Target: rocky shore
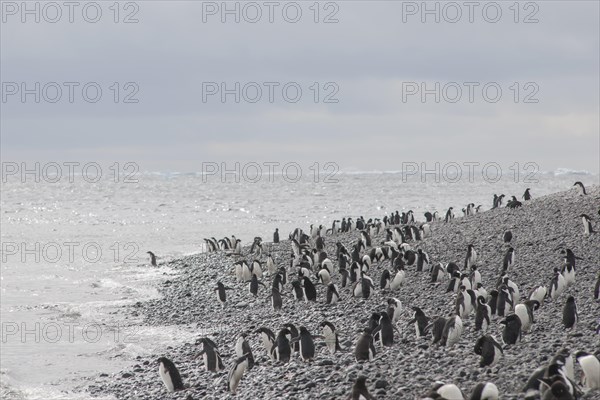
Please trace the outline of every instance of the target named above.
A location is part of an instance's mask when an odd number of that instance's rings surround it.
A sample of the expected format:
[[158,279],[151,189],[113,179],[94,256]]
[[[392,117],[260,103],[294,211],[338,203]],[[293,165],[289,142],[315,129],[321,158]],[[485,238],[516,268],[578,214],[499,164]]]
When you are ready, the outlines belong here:
[[[570,248],[579,258],[575,282],[555,301],[547,301],[534,313],[536,321],[531,332],[523,334],[522,341],[506,347],[498,364],[491,368],[481,368],[473,346],[482,333],[474,331],[474,313],[464,319],[465,329],[457,345],[451,348],[432,344],[431,334],[424,338],[416,338],[414,327],[406,327],[412,316],[411,306],[418,306],[429,316],[448,315],[454,309],[456,293],[446,293],[448,277],[439,285],[431,285],[428,271],[417,273],[414,266],[407,268],[405,284],[396,292],[379,290],[379,278],[384,268],[391,269],[389,259],[373,264],[369,272],[377,288],[367,300],[352,297],[350,287],[340,288],[341,301],[333,306],[325,303],[325,286],[317,285],[317,302],[296,302],[291,295],[289,282],[285,287],[282,311],[274,311],[269,300],[270,280],[265,277],[256,299],[248,292],[247,285],[236,281],[233,271],[234,256],[227,256],[222,251],[195,255],[171,262],[168,266],[181,272],[161,284],[162,298],[138,303],[125,312],[143,316],[149,325],[184,324],[198,328],[198,337],[209,336],[218,344],[226,369],[215,373],[206,371],[201,358],[195,359],[200,347],[192,343],[164,350],[149,357],[140,357],[130,369],[113,375],[101,374],[86,389],[95,397],[113,395],[119,399],[346,399],[358,375],[366,375],[369,391],[378,399],[413,399],[425,396],[436,380],[456,384],[468,397],[478,382],[492,382],[496,384],[503,399],[523,398],[522,388],[534,369],[550,360],[559,349],[584,350],[600,356],[600,336],[596,332],[600,319],[600,305],[593,300],[593,290],[600,267],[600,232],[585,237],[580,216],[583,212],[592,217],[595,230],[599,230],[600,187],[592,186],[586,196],[580,196],[576,189],[532,199],[516,209],[498,208],[444,222],[431,222],[431,234],[422,240],[408,242],[415,249],[420,248],[428,253],[433,264],[455,262],[462,268],[469,243],[477,249],[483,284],[488,291],[496,287],[507,245],[502,239],[503,232],[509,228],[514,236],[511,243],[516,253],[516,261],[509,273],[510,279],[518,285],[522,296],[538,285],[549,286],[554,268],[563,266],[560,248]],[[343,351],[331,355],[322,340],[315,339],[317,348],[315,360],[309,363],[301,361],[296,353],[287,365],[271,361],[265,351],[256,329],[264,325],[276,333],[286,323],[304,326],[314,335],[321,334],[320,321],[331,321],[338,330]],[[385,311],[389,297],[399,298],[403,309],[392,347],[377,347],[377,355],[372,362],[356,363],[353,351],[357,336],[368,323],[371,313]],[[246,332],[257,364],[243,376],[235,396],[226,389],[227,372],[235,357],[235,342],[240,332]],[[180,371],[186,390],[169,394],[158,374],[157,359],[162,356],[171,359]],[[326,251],[334,263],[333,281],[339,286],[340,278],[335,254],[336,242],[341,242],[349,249],[360,237],[358,231],[325,236]],[[278,266],[290,267],[291,241],[285,240],[278,244],[264,243],[265,254],[270,252]],[[562,323],[562,311],[569,294],[575,297],[579,311],[579,322],[574,330],[566,331]],[[231,287],[225,308],[219,303],[213,290],[218,280]],[[495,316],[488,331],[500,341],[502,328]],[[600,391],[583,394],[584,399],[600,399]],[[251,262],[254,258],[245,246],[242,258]],[[372,242],[377,246],[386,238],[382,231]],[[383,218],[382,214],[364,217]],[[577,377],[582,372],[576,364]]]

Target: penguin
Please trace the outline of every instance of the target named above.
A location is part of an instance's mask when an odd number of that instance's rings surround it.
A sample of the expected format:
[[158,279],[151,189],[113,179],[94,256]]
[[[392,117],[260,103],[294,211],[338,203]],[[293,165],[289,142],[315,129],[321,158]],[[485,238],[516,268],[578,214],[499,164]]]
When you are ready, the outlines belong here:
[[428,266],[430,262],[429,255],[421,249],[417,249],[417,272],[422,272]]
[[577,186],[579,191],[579,194],[582,195],[587,195],[587,193],[585,187],[582,182],[578,181],[576,182],[575,182],[573,186]]
[[275,344],[276,338],[274,333],[268,328],[264,327],[260,327],[254,332],[260,334],[263,345],[266,351],[267,355],[273,359],[273,356],[271,352]]
[[239,357],[246,356],[248,360],[247,359],[248,364],[247,365],[248,369],[252,369],[254,365],[254,359],[251,348],[246,338],[246,334],[242,333],[238,337],[235,348],[236,354]]
[[369,328],[365,328],[363,332],[359,337],[355,345],[355,349],[354,354],[357,362],[364,361],[372,361],[376,354],[375,348],[373,344],[373,337]]
[[455,313],[462,318],[466,318],[470,314],[474,307],[471,297],[466,291],[465,285],[461,285],[456,299],[455,308]]
[[196,343],[197,345],[202,344],[202,350],[195,358],[203,356],[204,364],[207,371],[212,372],[216,372],[221,370],[225,368],[222,361],[220,354],[215,343],[211,340],[207,338],[200,338]]
[[272,289],[274,289],[278,291],[278,292],[282,292],[283,290],[284,285],[283,282],[283,277],[281,273],[277,272],[274,277],[272,283]]
[[494,383],[490,382],[483,382],[477,384],[473,390],[471,395],[470,400],[499,400],[499,392],[497,387]]
[[575,380],[574,363],[573,358],[569,349],[564,347],[563,346],[556,354],[552,359],[549,365],[556,364],[564,366],[565,374],[567,378],[573,381]]
[[591,389],[600,389],[600,362],[597,357],[584,351],[577,351],[575,354],[575,358],[579,364],[583,372],[582,383],[586,388]]
[[551,281],[549,288],[549,295],[552,300],[556,300],[560,296],[564,290],[566,285],[565,280],[563,276],[555,266],[554,271],[554,275]]
[[502,284],[498,290],[498,294],[496,308],[496,312],[498,316],[505,316],[506,311],[509,311],[513,306],[512,294],[509,287],[504,284]]
[[329,351],[333,354],[337,351],[341,351],[342,349],[339,343],[338,335],[334,325],[328,321],[323,321],[320,325],[326,345]]
[[390,284],[390,289],[394,291],[398,290],[402,285],[404,283],[406,274],[403,266],[400,266],[400,268],[398,268],[397,272],[392,281]]
[[172,361],[164,357],[160,357],[158,360],[159,366],[159,374],[169,393],[185,389],[179,372]]
[[282,326],[290,331],[288,341],[289,339],[290,343],[291,347],[294,352],[298,352],[299,350],[299,344],[297,340],[295,341],[291,341],[295,338],[299,338],[299,332],[295,325],[291,323],[287,323]]
[[300,327],[299,338],[296,339],[299,343],[299,353],[302,360],[306,362],[311,361],[314,357],[315,353],[315,349],[314,342],[312,336],[308,330],[303,326]]
[[396,298],[390,298],[387,300],[388,306],[388,315],[392,322],[393,323],[397,322],[400,318],[400,316],[402,312],[402,304],[400,300]]
[[497,315],[497,307],[499,294],[498,290],[494,290],[496,289],[490,291],[490,298],[488,302],[490,309],[492,313],[491,315]]
[[381,313],[378,326],[373,333],[374,337],[379,339],[378,341],[382,347],[387,346],[393,346],[393,326],[389,316],[387,313]]
[[279,243],[280,239],[279,236],[279,232],[278,228],[276,228],[274,233],[273,236],[273,243]]
[[251,280],[252,274],[251,270],[247,263],[243,260],[240,260],[234,264],[235,266],[235,270],[236,276],[240,282],[241,281],[246,282],[250,280]]
[[453,292],[457,293],[459,290],[461,285],[462,277],[461,273],[459,271],[455,271],[449,283],[447,288],[446,293]]
[[350,394],[345,400],[375,400],[375,397],[370,394],[366,386],[366,380],[367,378],[363,375],[359,375],[353,385],[352,390]]
[[519,304],[515,308],[515,313],[521,321],[521,328],[523,332],[529,332],[534,322],[534,318],[533,311],[539,309],[540,303],[536,300],[528,300],[523,303]]
[[452,384],[445,384],[442,382],[437,382],[434,386],[433,395],[431,394],[428,396],[431,398],[443,399],[452,400],[463,400],[465,399],[464,395],[460,389],[456,385]]
[[240,381],[245,371],[248,367],[249,362],[248,355],[243,355],[235,360],[230,370],[228,377],[228,390],[233,394],[235,394]]
[[472,266],[471,268],[471,272],[469,276],[472,288],[477,288],[478,284],[480,284],[482,281],[481,275],[479,271],[477,266]]
[[329,304],[336,304],[339,300],[340,299],[338,291],[336,285],[332,283],[330,283],[327,288],[326,299],[326,303]]
[[503,350],[500,344],[496,341],[494,337],[489,335],[484,335],[477,340],[474,349],[475,354],[481,356],[480,362],[479,366],[483,368],[495,365],[503,354]]
[[501,207],[503,203],[503,200],[505,196],[506,195],[502,194],[498,196],[497,201],[497,207]]
[[426,336],[430,319],[425,314],[419,307],[413,306],[412,309],[414,312],[413,319],[409,321],[407,325],[415,324],[415,329],[416,337],[418,338]]
[[274,260],[271,254],[268,254],[267,257],[266,263],[267,271],[270,276],[275,275],[277,272],[277,268]]
[[593,296],[596,301],[600,300],[600,273],[598,273],[598,275],[594,290],[594,296]]
[[304,289],[298,280],[295,280],[291,282],[293,290],[294,298],[298,301],[307,301],[307,298],[306,298]]
[[509,247],[506,253],[505,254],[503,261],[503,270],[504,272],[508,272],[508,271],[515,261],[515,252],[513,247]]
[[249,282],[249,286],[248,286],[250,294],[251,294],[255,297],[257,297],[258,293],[259,284],[265,287],[266,287],[266,285],[260,281],[258,279],[257,275],[253,274],[252,277]]
[[444,329],[448,321],[446,318],[440,316],[440,317],[436,318],[431,325],[433,344],[440,342],[441,342],[444,333]]
[[[550,364],[546,369],[543,378],[541,378],[539,387],[542,400],[559,399],[573,399],[578,398],[579,392],[574,383],[567,377],[564,365],[558,364]],[[555,390],[558,384],[560,390]]]
[[441,262],[436,265],[432,267],[430,275],[431,279],[430,278],[430,283],[437,283],[442,281],[444,274],[444,269]]
[[217,292],[217,298],[223,306],[225,306],[226,300],[226,290],[231,290],[233,289],[225,286],[219,281],[218,283],[217,281],[217,288],[213,289]]
[[150,251],[147,251],[147,255],[148,253],[150,257],[150,262],[152,266],[156,267],[157,266],[156,257],[154,253]]
[[507,208],[511,208],[512,209],[517,208],[522,206],[522,204],[521,202],[517,200],[515,196],[512,196],[510,200],[507,203]]
[[390,288],[390,285],[391,279],[389,270],[385,269],[384,269],[381,275],[380,282],[380,288],[381,290],[385,290]]
[[532,197],[530,193],[530,188],[527,188],[524,193],[522,197],[525,201],[527,201],[531,200]]
[[565,264],[567,265],[564,265],[562,271],[561,270],[564,279],[565,287],[569,286],[575,283],[575,267],[569,264]]
[[317,278],[318,282],[324,285],[328,285],[331,281],[331,277],[328,269],[324,267],[322,267],[319,271],[317,275]]
[[563,309],[563,314],[562,321],[565,329],[570,329],[574,328],[577,322],[578,318],[578,312],[577,307],[574,296],[569,296],[565,305]]
[[462,320],[459,315],[455,315],[448,320],[445,325],[443,331],[441,344],[442,346],[451,347],[458,342],[463,331],[463,325]]
[[278,273],[281,277],[281,281],[282,285],[288,284],[287,283],[288,279],[287,275],[287,271],[285,267],[283,267],[283,266],[279,268]]
[[516,344],[517,341],[521,339],[521,321],[519,317],[515,314],[511,314],[499,323],[505,326],[504,327],[502,333],[502,339],[504,343],[509,345]]
[[594,231],[591,223],[592,219],[587,215],[585,214],[581,214],[580,216],[582,219],[584,230],[584,235],[588,236],[592,233],[594,233]]
[[346,287],[350,279],[350,275],[347,269],[339,269],[339,272],[341,276],[341,287]]
[[236,239],[234,248],[233,249],[233,254],[236,255],[241,255],[242,253],[242,248],[241,241],[240,239]]
[[279,290],[274,287],[273,287],[271,292],[271,296],[272,306],[275,311],[283,309],[282,308],[283,303],[281,294]]
[[477,283],[476,288],[474,291],[476,298],[480,296],[481,296],[487,301],[489,298],[487,290],[484,288],[482,283]]
[[445,221],[446,223],[450,221],[450,220],[454,218],[453,207],[449,207],[449,208],[446,213],[445,217]]
[[465,270],[468,270],[472,268],[470,267],[476,266],[477,260],[477,253],[472,244],[469,244],[467,248],[467,253],[465,258],[464,267],[465,265]]
[[475,330],[477,331],[481,330],[486,331],[490,324],[490,320],[492,312],[490,307],[483,296],[477,296],[477,304],[475,320]]
[[520,292],[518,286],[514,282],[510,280],[508,276],[504,275],[506,276],[503,276],[502,281],[509,289],[513,302],[521,300],[520,299]]
[[290,341],[287,336],[291,336],[293,334],[289,329],[285,328],[280,330],[275,340],[275,342],[271,350],[272,358],[277,361],[284,363],[288,363],[290,359],[291,353]]
[[506,243],[510,243],[513,237],[512,231],[508,230],[504,232],[503,237],[503,242]]
[[543,304],[547,294],[547,290],[545,286],[537,286],[539,287],[533,289],[530,293],[529,296],[529,300],[533,300],[537,301],[540,305]]

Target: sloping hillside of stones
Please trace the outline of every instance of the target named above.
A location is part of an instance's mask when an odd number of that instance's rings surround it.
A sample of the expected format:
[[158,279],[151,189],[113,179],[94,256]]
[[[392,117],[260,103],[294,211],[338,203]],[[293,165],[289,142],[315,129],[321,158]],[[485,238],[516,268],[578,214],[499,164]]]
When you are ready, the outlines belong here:
[[[479,253],[479,263],[484,285],[489,291],[494,287],[508,245],[502,242],[502,233],[509,228],[513,233],[512,245],[516,252],[516,262],[509,274],[518,285],[523,296],[539,284],[549,285],[554,267],[562,266],[561,248],[569,248],[582,259],[577,265],[576,282],[555,302],[548,301],[535,313],[536,321],[532,333],[524,334],[521,342],[505,348],[503,358],[492,369],[479,367],[479,358],[473,351],[474,343],[481,334],[474,331],[474,315],[464,319],[465,330],[458,344],[450,349],[431,344],[431,336],[417,340],[413,327],[407,328],[406,324],[412,317],[411,306],[419,306],[428,316],[447,315],[453,310],[456,294],[446,292],[447,280],[439,285],[430,285],[428,272],[418,273],[412,268],[407,271],[407,283],[394,293],[377,290],[366,300],[351,297],[349,287],[341,289],[342,301],[335,305],[325,305],[325,287],[317,286],[319,301],[306,303],[294,302],[288,287],[282,312],[273,311],[267,297],[270,291],[261,286],[256,300],[247,290],[246,285],[235,282],[232,265],[235,259],[220,252],[190,256],[170,263],[182,274],[163,283],[162,298],[138,304],[130,310],[132,316],[143,315],[149,325],[187,324],[197,327],[200,336],[209,334],[218,345],[227,369],[235,358],[235,341],[240,332],[246,332],[258,365],[246,372],[235,396],[226,391],[227,370],[216,373],[206,372],[195,343],[188,343],[148,357],[138,357],[137,364],[126,372],[98,377],[88,389],[94,396],[112,394],[121,399],[279,399],[339,399],[348,396],[353,382],[359,374],[367,375],[370,392],[380,399],[418,398],[426,394],[436,380],[456,384],[468,395],[478,382],[491,381],[497,385],[504,400],[522,398],[521,389],[533,370],[550,359],[563,345],[574,350],[600,351],[600,340],[595,331],[599,322],[600,307],[593,299],[593,289],[600,266],[600,233],[584,237],[580,213],[597,216],[600,205],[600,187],[590,187],[587,196],[580,196],[575,189],[528,201],[519,209],[500,208],[446,222],[432,222],[430,236],[421,241],[409,243],[429,253],[432,262],[455,262],[462,266],[468,244],[473,244]],[[269,361],[258,335],[251,332],[264,325],[276,333],[284,323],[306,326],[311,333],[320,334],[319,323],[325,320],[335,323],[344,351],[331,355],[317,338],[317,355],[313,362],[305,363],[296,356],[286,365]],[[392,347],[380,349],[373,362],[357,363],[353,355],[354,342],[373,311],[384,311],[388,297],[400,298],[404,311]],[[165,355],[176,364],[188,389],[169,395],[158,375],[156,359]],[[565,331],[561,321],[563,305],[570,294],[575,296],[581,316],[575,331]],[[289,240],[278,244],[265,243],[265,253],[271,253],[279,265],[289,266],[291,248]],[[325,237],[329,257],[335,259],[335,243],[339,241],[348,247],[359,239],[357,231]],[[212,289],[219,280],[236,290],[228,291],[227,305],[222,309]],[[383,268],[392,268],[388,260],[372,266],[369,274],[377,284]],[[502,325],[497,317],[488,331],[500,341]],[[372,239],[375,246],[384,240],[384,233]],[[600,398],[597,392],[584,395],[584,399]],[[335,273],[332,279],[339,284],[339,274]],[[270,282],[265,277],[264,282],[270,289]]]

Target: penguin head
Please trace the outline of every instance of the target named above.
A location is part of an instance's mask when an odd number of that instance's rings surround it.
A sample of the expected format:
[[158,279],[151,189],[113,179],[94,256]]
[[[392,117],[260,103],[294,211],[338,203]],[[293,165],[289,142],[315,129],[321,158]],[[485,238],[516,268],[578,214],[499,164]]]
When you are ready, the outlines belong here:
[[578,351],[574,353],[574,355],[576,360],[579,361],[579,359],[587,356],[591,356],[589,355],[591,354],[585,351]]

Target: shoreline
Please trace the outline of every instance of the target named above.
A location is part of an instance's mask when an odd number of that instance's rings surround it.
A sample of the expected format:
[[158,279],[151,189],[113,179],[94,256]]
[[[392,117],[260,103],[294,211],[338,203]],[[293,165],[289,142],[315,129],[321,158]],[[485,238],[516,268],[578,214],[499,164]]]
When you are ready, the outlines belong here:
[[[544,196],[524,203],[520,209],[493,209],[468,217],[459,217],[448,223],[440,221],[431,224],[431,235],[423,240],[408,242],[414,249],[421,248],[428,253],[432,262],[455,262],[462,266],[467,244],[473,243],[478,250],[484,287],[489,290],[494,288],[506,246],[500,236],[505,229],[511,229],[518,259],[509,274],[525,296],[533,286],[549,284],[553,267],[560,267],[563,261],[556,247],[560,245],[570,248],[584,260],[579,262],[575,284],[567,289],[556,302],[546,302],[535,314],[536,322],[532,332],[523,335],[522,341],[505,349],[503,358],[492,373],[479,367],[479,358],[472,349],[480,334],[473,330],[474,315],[465,319],[465,330],[458,344],[450,349],[431,344],[431,335],[417,340],[413,327],[405,328],[412,315],[411,306],[419,306],[428,316],[446,315],[454,308],[455,293],[445,293],[448,277],[438,286],[431,286],[428,272],[416,273],[413,267],[407,268],[407,283],[395,292],[382,293],[378,286],[381,270],[390,268],[390,260],[372,264],[369,274],[377,286],[369,299],[352,298],[348,287],[340,288],[341,302],[335,305],[325,305],[325,288],[317,285],[317,303],[296,302],[290,297],[284,297],[283,311],[275,312],[266,298],[271,291],[260,287],[258,299],[253,299],[244,284],[237,283],[232,272],[233,257],[224,256],[222,252],[196,254],[168,262],[169,267],[179,270],[180,274],[163,281],[158,288],[163,297],[126,307],[125,314],[143,316],[145,325],[188,324],[198,329],[198,337],[214,332],[211,336],[219,347],[226,369],[218,373],[206,372],[201,359],[194,359],[200,349],[193,343],[187,343],[149,357],[138,357],[131,369],[94,379],[86,390],[93,396],[113,395],[120,399],[277,398],[346,398],[357,376],[362,373],[368,377],[367,386],[376,398],[414,398],[426,395],[436,380],[457,384],[467,396],[478,382],[489,381],[497,385],[502,398],[522,398],[520,390],[534,369],[546,362],[564,345],[574,350],[595,351],[599,338],[594,332],[599,312],[592,295],[596,274],[599,268],[600,238],[598,233],[584,238],[580,214],[597,215],[600,198],[600,186],[589,186],[587,196],[579,196],[575,189]],[[241,331],[253,331],[264,325],[277,332],[284,323],[306,326],[313,335],[320,334],[319,322],[329,320],[336,325],[344,352],[330,354],[321,342],[317,339],[315,360],[308,365],[295,356],[286,365],[270,362],[257,333],[247,337],[258,365],[245,373],[235,396],[226,391],[226,376],[235,354],[235,340]],[[403,310],[392,348],[377,347],[377,357],[371,362],[357,363],[352,355],[356,338],[374,311],[383,311],[388,297],[401,299]],[[154,361],[164,355],[177,365],[187,389],[169,395],[158,375],[158,366]],[[580,315],[576,336],[565,333],[561,323],[562,309],[568,295],[575,295]],[[325,236],[326,250],[334,265],[333,281],[339,285],[334,245],[339,240],[348,248],[360,238],[357,230],[347,233]],[[273,254],[277,265],[289,268],[290,242],[286,240],[278,244],[264,243],[263,262],[267,253]],[[218,280],[233,288],[223,310],[212,290]],[[501,334],[498,316],[492,322],[489,332],[499,339]],[[372,238],[374,246],[384,240],[384,232]],[[250,246],[245,246],[242,253],[247,255]],[[283,291],[289,295],[289,283]],[[383,214],[365,217],[382,218]]]

